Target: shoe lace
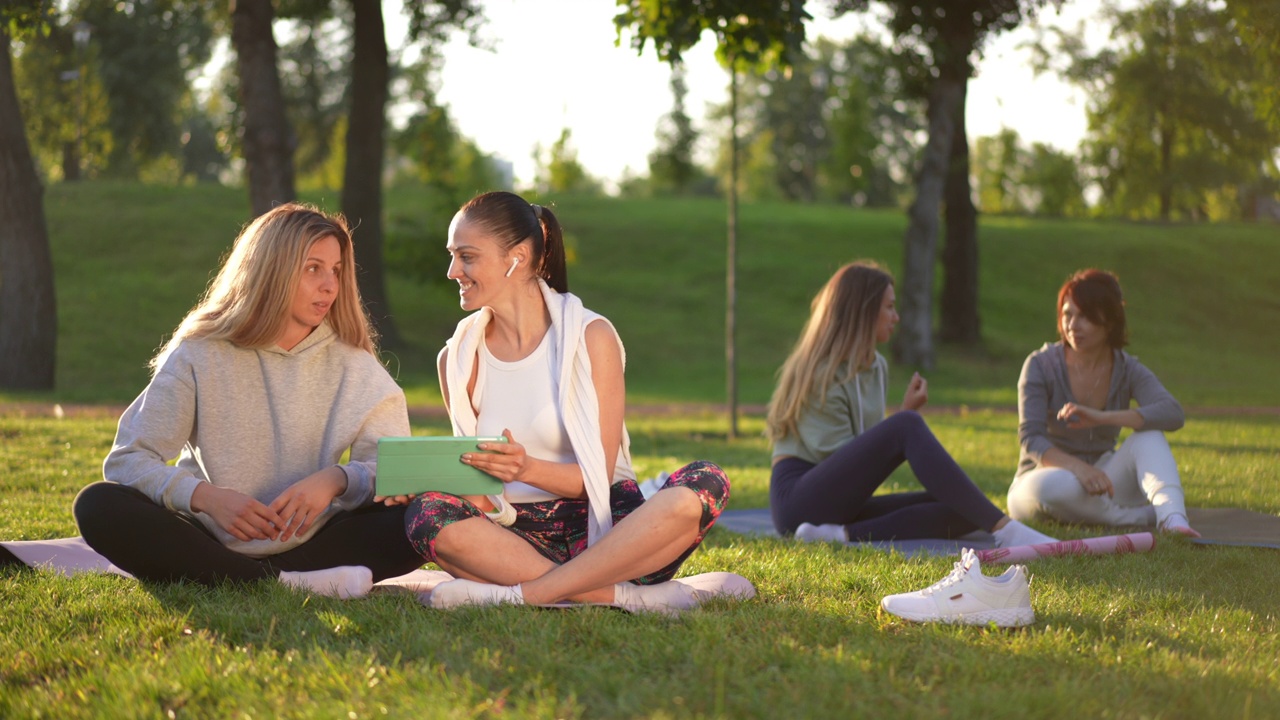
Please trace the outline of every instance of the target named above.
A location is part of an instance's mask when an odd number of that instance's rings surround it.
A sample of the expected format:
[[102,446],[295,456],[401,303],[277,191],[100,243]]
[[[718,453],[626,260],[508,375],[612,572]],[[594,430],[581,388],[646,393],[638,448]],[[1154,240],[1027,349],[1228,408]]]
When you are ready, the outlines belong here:
[[937,582],[921,591],[925,595],[930,595],[941,590],[943,590],[961,581],[968,573],[968,567],[965,562],[961,561],[955,562],[951,573]]

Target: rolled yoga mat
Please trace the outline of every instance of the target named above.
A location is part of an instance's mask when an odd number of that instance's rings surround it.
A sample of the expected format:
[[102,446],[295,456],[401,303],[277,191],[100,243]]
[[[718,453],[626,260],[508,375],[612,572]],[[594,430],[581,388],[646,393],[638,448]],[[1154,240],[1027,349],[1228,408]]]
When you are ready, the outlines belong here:
[[1024,562],[1044,557],[1071,555],[1100,555],[1145,552],[1152,550],[1155,545],[1155,538],[1150,532],[1144,532],[1114,536],[1096,537],[1039,544],[977,550],[976,554],[982,564],[991,564]]

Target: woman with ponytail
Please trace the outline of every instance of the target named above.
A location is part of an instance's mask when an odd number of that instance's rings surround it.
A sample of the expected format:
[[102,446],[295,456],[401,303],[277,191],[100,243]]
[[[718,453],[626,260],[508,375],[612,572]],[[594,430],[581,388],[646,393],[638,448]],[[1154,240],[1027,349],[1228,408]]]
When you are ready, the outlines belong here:
[[406,517],[407,535],[424,560],[435,562],[459,579],[435,587],[430,604],[438,608],[505,603],[543,605],[565,601],[612,605],[629,610],[674,613],[693,606],[701,599],[688,585],[670,581],[718,517],[729,495],[729,478],[714,464],[699,461],[677,471],[660,491],[646,502],[632,472],[625,426],[624,348],[610,321],[588,310],[568,290],[562,229],[554,213],[508,192],[489,192],[467,202],[452,219],[447,248],[452,257],[447,276],[459,284],[461,307],[475,312],[462,320],[438,358],[440,384],[456,436],[506,436],[507,443],[487,443],[461,460],[504,482],[501,496],[462,497],[436,492],[385,499],[390,504],[411,502]]
[[[852,541],[955,537],[977,530],[992,531],[998,546],[1050,543],[1052,539],[1008,517],[985,497],[936,439],[918,411],[927,401],[927,382],[917,373],[909,381],[900,411],[885,418],[888,363],[875,346],[888,341],[898,321],[892,275],[874,263],[861,260],[839,268],[813,300],[811,314],[795,346],[779,372],[779,380],[768,411],[766,432],[773,444],[770,507],[776,530],[806,540]],[[879,486],[906,461],[926,491],[873,495]]]

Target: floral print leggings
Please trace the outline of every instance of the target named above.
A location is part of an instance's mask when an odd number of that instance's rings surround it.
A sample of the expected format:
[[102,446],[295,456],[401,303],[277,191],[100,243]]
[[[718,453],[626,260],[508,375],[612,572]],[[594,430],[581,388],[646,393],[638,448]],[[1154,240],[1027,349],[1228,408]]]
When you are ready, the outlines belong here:
[[[564,564],[587,548],[588,502],[584,499],[560,499],[551,501],[513,504],[518,518],[508,529],[521,537],[545,557],[558,564]],[[711,462],[699,461],[682,467],[670,476],[662,488],[687,487],[698,495],[703,506],[698,534],[691,546],[667,567],[631,581],[638,584],[654,584],[672,579],[682,564],[698,546],[719,516],[729,498],[730,482],[723,470]],[[431,492],[414,498],[406,513],[405,528],[410,542],[426,561],[436,562],[435,541],[441,530],[451,524],[475,517],[486,517],[485,513],[467,500],[447,493]],[[635,480],[613,482],[610,491],[611,512],[614,524],[619,523],[645,501]]]

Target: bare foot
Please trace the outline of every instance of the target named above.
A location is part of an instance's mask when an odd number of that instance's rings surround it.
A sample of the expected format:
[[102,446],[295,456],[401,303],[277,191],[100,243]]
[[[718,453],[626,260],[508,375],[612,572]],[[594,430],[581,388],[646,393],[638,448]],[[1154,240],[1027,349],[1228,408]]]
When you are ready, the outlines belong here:
[[1202,537],[1200,533],[1189,526],[1173,526],[1163,528],[1163,531],[1167,533],[1175,533],[1192,538],[1198,538]]

